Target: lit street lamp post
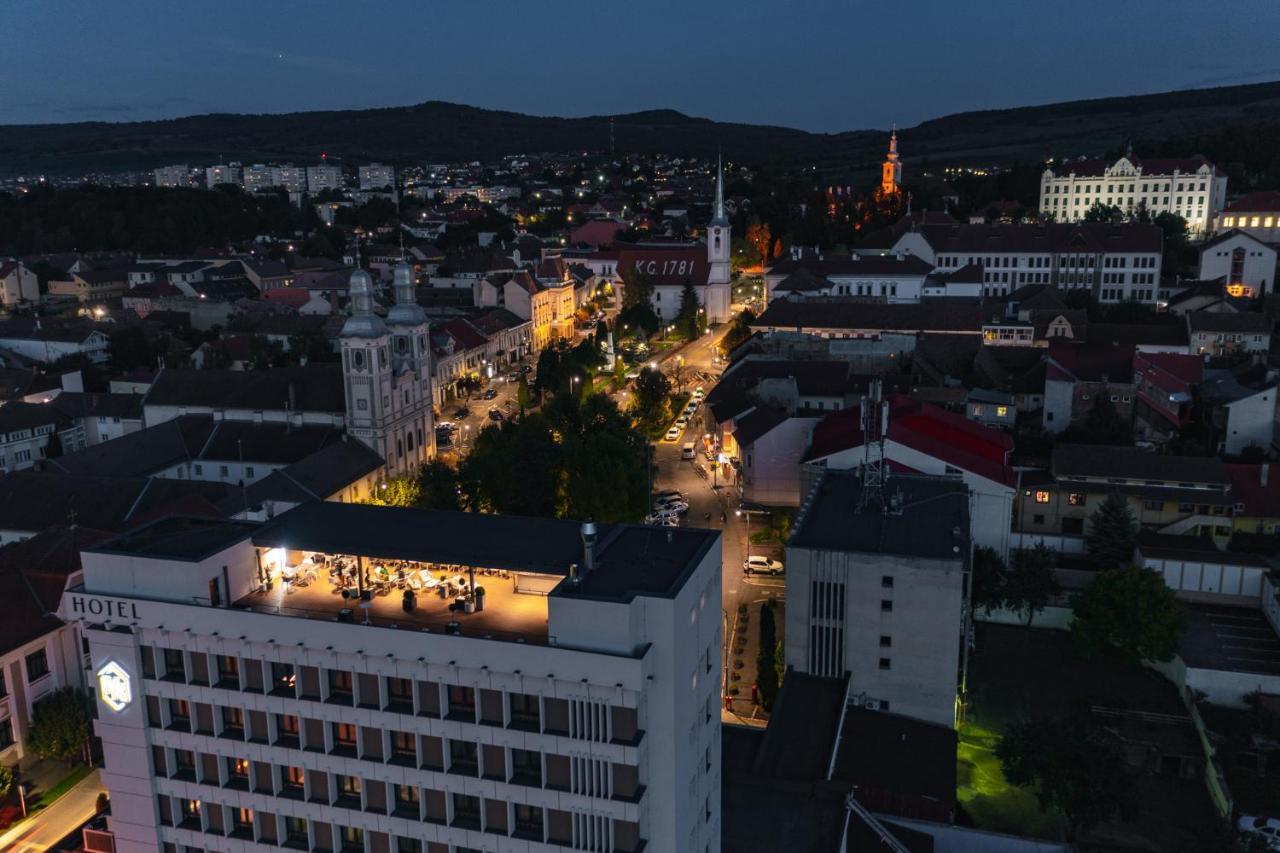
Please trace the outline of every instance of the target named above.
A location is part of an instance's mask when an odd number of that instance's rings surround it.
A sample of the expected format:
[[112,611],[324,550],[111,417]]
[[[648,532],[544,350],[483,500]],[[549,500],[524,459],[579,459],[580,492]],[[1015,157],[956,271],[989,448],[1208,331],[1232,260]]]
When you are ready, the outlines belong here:
[[746,557],[748,561],[751,556],[750,523],[750,517],[754,514],[764,516],[771,515],[768,511],[741,508],[736,511],[736,515],[746,518]]

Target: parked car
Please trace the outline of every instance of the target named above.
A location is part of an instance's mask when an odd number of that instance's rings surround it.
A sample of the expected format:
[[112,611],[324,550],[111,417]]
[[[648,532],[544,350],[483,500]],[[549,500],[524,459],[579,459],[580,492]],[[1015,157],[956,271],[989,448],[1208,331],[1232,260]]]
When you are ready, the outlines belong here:
[[655,513],[645,517],[644,521],[645,525],[667,527],[679,527],[679,516],[675,514],[667,514]]
[[681,457],[682,460],[694,460],[696,454],[694,442],[687,442],[682,446]]
[[1263,839],[1267,849],[1274,851],[1280,851],[1280,819],[1256,816],[1243,815],[1238,819],[1237,827],[1240,832],[1249,835],[1253,835]]
[[675,423],[676,427],[682,431],[686,428],[688,424],[688,420],[686,416],[682,416],[677,419]]
[[491,409],[488,413],[488,418],[493,421],[500,422],[504,420],[502,412],[497,409]]
[[471,412],[468,407],[463,406],[454,411],[453,417],[458,420],[464,419],[470,416]]
[[784,565],[779,561],[763,556],[753,555],[743,562],[743,572],[748,575],[757,574],[779,575],[784,573]]
[[675,489],[668,489],[656,492],[654,496],[656,500],[660,500],[672,498],[683,499],[684,497],[683,493]]
[[483,400],[490,400],[495,399],[498,395],[497,389],[489,388],[481,395]]
[[677,499],[670,499],[662,501],[655,501],[655,511],[673,511],[679,514],[683,514],[687,512],[689,508],[689,504],[683,500]]
[[676,426],[672,426],[665,435],[665,441],[675,441],[680,437],[681,431],[680,427]]

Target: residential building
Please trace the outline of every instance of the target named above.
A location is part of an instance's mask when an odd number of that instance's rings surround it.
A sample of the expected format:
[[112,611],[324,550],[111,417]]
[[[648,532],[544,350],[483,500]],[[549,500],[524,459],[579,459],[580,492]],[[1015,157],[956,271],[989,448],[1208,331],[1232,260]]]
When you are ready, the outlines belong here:
[[359,189],[367,191],[381,190],[389,187],[394,189],[396,185],[395,170],[393,166],[374,163],[358,167]]
[[1270,454],[1275,431],[1277,386],[1274,375],[1269,371],[1259,369],[1237,374],[1225,369],[1210,369],[1205,371],[1204,380],[1199,387],[1199,398],[1206,407],[1217,452],[1234,456],[1250,449]]
[[[888,430],[882,447],[887,466],[894,472],[955,477],[969,491],[972,528],[966,530],[974,543],[1006,553],[1009,546],[1009,525],[1014,497],[1014,473],[1011,465],[1012,439],[1003,431],[976,423],[965,417],[900,394],[890,394],[885,397],[888,413]],[[801,460],[808,470],[803,478],[802,494],[809,494],[822,471],[859,469],[866,464],[869,452],[875,458],[881,452],[877,442],[867,449],[862,424],[862,405],[856,405],[826,416],[814,430],[810,446]]]
[[1015,547],[1026,547],[1043,540],[1065,552],[1081,552],[1089,517],[1112,492],[1125,497],[1139,526],[1159,533],[1209,535],[1218,527],[1229,527],[1233,504],[1229,479],[1222,462],[1213,457],[1158,455],[1133,447],[1060,443],[1053,449],[1050,468],[1045,472],[1022,471],[1017,478],[1018,492],[1014,515]]
[[0,406],[0,474],[33,468],[47,457],[49,441],[67,424],[67,418],[51,405],[16,401]]
[[[500,304],[519,318],[531,321],[532,351],[538,352],[559,340],[572,340],[574,334],[575,290],[572,280],[539,279],[527,270],[521,270],[509,276],[502,275],[483,280],[495,286],[501,281]],[[495,304],[487,301],[478,304]]]
[[1129,216],[1143,209],[1152,216],[1169,211],[1187,220],[1189,230],[1198,236],[1208,233],[1226,200],[1227,176],[1202,156],[1186,158],[1146,159],[1134,157],[1131,150],[1113,163],[1100,158],[1069,160],[1046,168],[1041,178],[1039,211],[1061,222],[1079,222],[1094,205],[1116,207]]
[[[232,843],[398,851],[720,850],[721,543],[718,531],[610,525],[331,503],[302,505],[266,524],[170,517],[83,552],[83,584],[64,595],[61,613],[86,633],[97,691],[97,731],[104,745],[103,781],[113,797],[108,825],[120,853]],[[364,595],[363,569],[372,561],[392,560],[413,587],[439,586],[437,566],[450,565],[485,588],[466,608],[423,588],[407,608],[401,596]],[[353,577],[359,619],[349,598],[335,594],[345,572]]]
[[0,620],[0,766],[27,768],[36,760],[28,745],[32,716],[38,703],[54,691],[65,687],[86,688],[86,663],[78,624],[57,617],[63,591],[82,583],[80,551],[108,539],[112,534],[73,524],[55,527],[24,541],[0,546],[0,592],[6,603],[4,620]]
[[0,260],[0,307],[11,310],[21,304],[35,302],[40,299],[39,283],[37,274],[20,261],[8,260]]
[[978,303],[937,303],[899,304],[857,302],[842,298],[831,299],[775,300],[750,324],[752,329],[769,334],[792,333],[839,340],[856,339],[883,340],[899,351],[910,352],[920,334],[932,333],[980,336],[981,332],[981,312]]
[[1206,280],[1226,277],[1225,289],[1228,296],[1256,298],[1265,293],[1273,293],[1277,266],[1277,250],[1275,245],[1270,244],[1242,229],[1232,229],[1220,233],[1200,245],[1199,252],[1199,279]]
[[155,187],[190,187],[190,170],[188,164],[177,164],[156,169],[154,173]]
[[263,164],[255,164],[243,168],[243,188],[249,192],[264,191],[274,188],[274,170],[270,166]]
[[1280,489],[1270,485],[1270,469],[1272,463],[1226,463],[1224,467],[1231,481],[1231,493],[1235,502],[1234,515],[1232,521],[1233,533],[1268,535],[1280,532]]
[[1228,205],[1216,216],[1214,224],[1214,233],[1223,233],[1230,230],[1240,230],[1265,243],[1274,244],[1280,243],[1280,191],[1260,191],[1247,194]]
[[795,520],[786,553],[786,665],[798,672],[827,677],[850,676],[849,692],[860,704],[950,727],[956,723],[957,696],[966,623],[967,573],[971,557],[969,491],[961,479],[891,473],[882,489],[865,483],[861,472],[827,470],[809,494]]
[[969,391],[965,399],[966,418],[987,426],[1007,429],[1014,427],[1018,410],[1014,394],[1006,392],[977,388]]
[[[839,296],[864,297],[871,301],[894,303],[919,302],[926,289],[926,280],[934,268],[918,257],[905,255],[865,256],[854,253],[846,257],[789,258],[775,262],[765,273],[766,302],[776,297],[799,298]],[[943,283],[943,295],[963,295],[948,291]]]
[[325,190],[341,190],[346,187],[341,166],[326,164],[306,167],[307,185],[307,190],[311,195],[315,195]]
[[1137,440],[1162,445],[1177,437],[1181,431],[1191,420],[1196,389],[1204,379],[1204,360],[1199,356],[1164,353],[1139,353],[1133,356],[1134,383],[1136,394],[1134,409],[1134,435]]
[[68,356],[81,356],[96,364],[106,363],[108,356],[109,339],[105,333],[91,324],[79,321],[42,320],[38,318],[16,317],[0,321],[0,347],[25,358],[44,363],[51,363]]
[[280,187],[284,189],[292,195],[307,192],[307,172],[305,168],[286,164],[279,166],[272,166],[271,171],[271,186]]
[[982,267],[982,297],[1007,295],[1028,284],[1053,285],[1060,291],[1087,289],[1099,302],[1112,303],[1132,300],[1154,304],[1160,279],[1163,235],[1158,226],[1147,224],[1071,223],[986,225],[926,222],[902,231],[888,251],[916,255],[935,267],[938,274],[951,273],[973,265]]
[[113,297],[122,296],[128,289],[128,279],[124,270],[114,269],[103,269],[72,273],[69,280],[51,280],[48,284],[48,293],[53,296],[62,296],[73,297],[83,303],[90,302],[101,302]]
[[1186,315],[1190,352],[1199,355],[1218,356],[1241,355],[1266,355],[1269,351],[1273,322],[1264,314],[1253,312],[1193,312]]
[[242,170],[240,164],[233,163],[228,165],[220,164],[206,168],[206,186],[210,189],[218,185],[227,184],[238,186],[242,185]]

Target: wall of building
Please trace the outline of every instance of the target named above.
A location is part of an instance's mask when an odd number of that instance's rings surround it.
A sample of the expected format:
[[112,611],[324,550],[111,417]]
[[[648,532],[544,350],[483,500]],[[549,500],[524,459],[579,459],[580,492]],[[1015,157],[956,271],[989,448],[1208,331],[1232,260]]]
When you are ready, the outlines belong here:
[[[965,602],[963,561],[945,561],[881,554],[837,552],[788,547],[785,663],[801,672],[830,676],[847,670],[851,675],[851,695],[866,704],[877,703],[881,709],[948,726],[954,725],[957,677]],[[892,610],[884,611],[883,601],[892,601]],[[881,659],[888,659],[889,668],[881,669]]]
[[1227,417],[1223,438],[1223,449],[1225,453],[1235,455],[1252,446],[1266,450],[1271,447],[1276,417],[1276,390],[1272,388],[1226,405]]
[[798,506],[801,498],[800,477],[800,461],[809,445],[813,430],[820,419],[792,417],[788,419],[754,442],[750,447],[741,451],[742,469],[742,492],[745,500],[768,506]]
[[[36,639],[0,654],[0,671],[3,675],[3,689],[0,693],[0,727],[13,741],[7,746],[0,745],[0,766],[29,765],[35,758],[26,747],[34,706],[54,690],[69,686],[84,689],[85,681],[78,626],[73,623],[61,626]],[[42,652],[47,671],[33,676],[29,658]]]

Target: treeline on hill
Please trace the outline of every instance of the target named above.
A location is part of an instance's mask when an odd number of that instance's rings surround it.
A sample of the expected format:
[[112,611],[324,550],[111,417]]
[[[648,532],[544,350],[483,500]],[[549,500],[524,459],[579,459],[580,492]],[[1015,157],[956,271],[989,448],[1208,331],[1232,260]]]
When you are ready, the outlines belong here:
[[1228,190],[1232,196],[1257,190],[1280,190],[1280,122],[1258,122],[1250,124],[1236,124],[1218,128],[1205,133],[1185,135],[1163,140],[1135,142],[1135,151],[1146,157],[1174,157],[1202,154],[1229,175]]
[[252,196],[232,187],[206,190],[144,187],[102,187],[89,185],[70,189],[37,188],[25,194],[0,194],[0,255],[20,255],[68,251],[90,252],[123,250],[147,253],[187,253],[196,249],[252,239],[259,234],[291,233],[313,227],[312,214],[293,207],[285,195]]

